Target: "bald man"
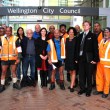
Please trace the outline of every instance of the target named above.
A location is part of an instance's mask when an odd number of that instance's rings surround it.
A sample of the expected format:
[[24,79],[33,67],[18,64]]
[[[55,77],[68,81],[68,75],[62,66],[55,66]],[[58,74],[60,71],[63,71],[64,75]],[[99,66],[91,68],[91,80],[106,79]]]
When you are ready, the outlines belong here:
[[75,28],[77,31],[77,35],[78,37],[81,32],[80,26],[78,25],[76,25]]
[[39,33],[41,28],[39,24],[36,24],[35,26],[35,30],[33,34],[33,38],[38,39],[36,38],[40,37]]
[[[26,32],[27,35],[26,36],[23,40],[22,43],[23,41],[22,45],[23,43],[22,47],[22,51],[23,61],[23,82],[22,80],[23,83],[21,85],[22,87],[30,85],[31,86],[35,86],[36,85],[35,80],[35,62],[36,48],[36,40],[32,37],[33,35],[33,31],[30,29],[29,28]],[[30,65],[31,74],[30,72],[30,78],[32,81],[30,84],[26,83],[26,81],[28,77],[27,75],[29,66]]]
[[52,39],[54,37],[54,33],[55,27],[54,25],[50,25],[49,30],[49,31],[48,35],[47,35],[49,39]]
[[47,51],[48,53],[48,61],[49,63],[52,67],[51,83],[51,84],[49,89],[51,90],[55,89],[55,77],[57,67],[59,69],[60,79],[60,88],[61,90],[65,90],[64,81],[63,66],[64,60],[63,60],[65,57],[65,45],[64,38],[61,39],[60,37],[60,33],[59,30],[56,29],[54,32],[54,38],[49,40],[48,41]]

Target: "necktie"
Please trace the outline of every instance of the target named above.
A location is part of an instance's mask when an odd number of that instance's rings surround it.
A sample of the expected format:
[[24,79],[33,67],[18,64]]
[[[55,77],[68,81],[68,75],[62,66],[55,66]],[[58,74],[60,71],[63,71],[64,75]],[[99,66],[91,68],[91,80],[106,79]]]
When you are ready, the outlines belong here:
[[86,36],[86,33],[84,33],[83,36],[80,46],[80,55],[81,57],[83,53],[83,49]]

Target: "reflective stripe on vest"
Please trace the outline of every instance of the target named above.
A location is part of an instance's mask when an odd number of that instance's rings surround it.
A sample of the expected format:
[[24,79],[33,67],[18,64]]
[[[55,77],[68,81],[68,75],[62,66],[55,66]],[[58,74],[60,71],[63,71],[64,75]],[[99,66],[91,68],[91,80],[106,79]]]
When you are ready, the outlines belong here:
[[[106,41],[106,43],[104,43],[104,39],[103,41],[101,41],[99,48],[100,62],[105,65],[108,66],[110,66],[110,55],[109,57],[110,53],[110,41]],[[103,51],[103,53],[100,53],[100,51]],[[103,47],[104,44],[105,47]],[[104,48],[101,48],[102,47]],[[102,54],[103,54],[103,55],[102,56]]]
[[64,59],[65,59],[65,39],[63,37],[61,40],[61,58]]
[[56,51],[54,45],[53,41],[51,39],[47,42],[50,44],[51,52],[51,58],[52,62],[58,62]]

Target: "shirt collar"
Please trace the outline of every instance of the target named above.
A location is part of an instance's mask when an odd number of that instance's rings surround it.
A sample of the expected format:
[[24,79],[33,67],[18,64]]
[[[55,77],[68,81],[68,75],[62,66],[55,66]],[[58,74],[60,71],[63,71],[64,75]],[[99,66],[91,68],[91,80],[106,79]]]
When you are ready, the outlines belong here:
[[89,32],[90,31],[87,31],[83,33],[87,35]]
[[55,41],[60,41],[60,37],[59,39],[56,39],[54,38]]

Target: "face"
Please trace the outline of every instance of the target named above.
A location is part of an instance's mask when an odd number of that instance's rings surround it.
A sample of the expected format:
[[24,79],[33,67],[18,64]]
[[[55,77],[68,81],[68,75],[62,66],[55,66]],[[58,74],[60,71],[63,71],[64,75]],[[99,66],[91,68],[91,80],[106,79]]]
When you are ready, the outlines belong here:
[[89,31],[91,27],[88,22],[85,22],[83,25],[84,31]]
[[66,32],[66,29],[63,25],[60,29],[61,32],[64,33]]
[[54,33],[55,27],[54,26],[50,26],[49,31],[52,33]]
[[32,38],[33,34],[33,31],[31,30],[27,30],[27,36],[28,38]]
[[5,30],[4,29],[0,29],[0,36],[3,36],[5,34]]
[[109,38],[110,37],[110,33],[107,29],[105,32],[104,30],[104,38]]
[[12,32],[11,28],[6,28],[6,34],[9,38],[12,34]]
[[41,34],[41,36],[46,36],[46,30],[44,29],[42,29]]
[[40,25],[36,25],[35,27],[35,31],[38,33],[39,33],[41,28]]
[[23,35],[23,30],[20,28],[18,32],[20,35]]
[[96,32],[100,32],[101,28],[101,26],[100,25],[96,23],[95,25],[94,23],[94,31]]
[[54,36],[57,40],[59,38],[60,34],[59,30],[55,30],[54,32]]
[[74,37],[74,32],[71,28],[69,32],[70,33],[68,33],[70,37]]
[[75,27],[75,28],[77,32],[80,32],[80,28],[77,24]]

